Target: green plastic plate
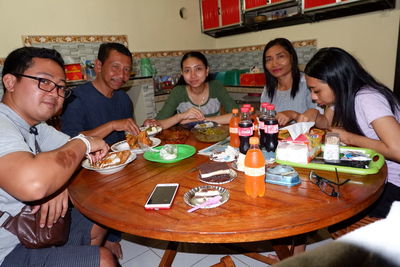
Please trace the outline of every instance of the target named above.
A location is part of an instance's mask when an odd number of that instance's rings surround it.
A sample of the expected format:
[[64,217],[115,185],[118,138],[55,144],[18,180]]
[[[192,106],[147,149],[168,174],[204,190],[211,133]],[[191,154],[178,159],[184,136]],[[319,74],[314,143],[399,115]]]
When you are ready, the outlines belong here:
[[326,164],[319,162],[314,162],[319,160],[314,160],[307,164],[296,163],[287,161],[276,160],[277,163],[291,166],[311,169],[320,170],[335,171],[335,167],[338,172],[365,175],[378,173],[381,167],[384,165],[385,161],[384,156],[370,149],[354,147],[340,147],[341,153],[343,150],[348,151],[361,151],[372,159],[369,164],[368,168],[359,168],[337,165]]
[[[147,151],[143,155],[145,159],[150,161],[162,163],[174,163],[189,157],[196,153],[196,151],[195,147],[189,145],[183,144],[177,144],[178,152],[177,158],[170,160],[165,160],[161,158],[159,153],[155,152]],[[153,149],[159,150],[163,148],[163,146],[158,146],[160,147],[156,147]]]

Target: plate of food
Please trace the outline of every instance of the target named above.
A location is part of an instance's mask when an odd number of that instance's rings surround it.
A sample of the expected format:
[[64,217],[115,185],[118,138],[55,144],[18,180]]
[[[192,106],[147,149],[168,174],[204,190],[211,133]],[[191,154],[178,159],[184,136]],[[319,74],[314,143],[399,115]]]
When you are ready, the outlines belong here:
[[209,155],[210,160],[217,162],[232,162],[236,160],[238,156],[239,153],[238,150],[230,146],[227,146],[224,150],[216,149],[211,152],[210,157]]
[[111,150],[113,151],[132,150],[130,151],[136,154],[141,154],[145,152],[140,148],[140,146],[139,142],[150,147],[155,147],[161,144],[161,140],[159,138],[151,137],[147,137],[144,142],[140,141],[137,137],[132,137],[130,140],[127,136],[127,140],[121,141],[116,143],[111,146]]
[[191,131],[196,139],[199,141],[209,143],[215,143],[221,141],[225,139],[229,136],[229,127],[220,125],[218,126],[202,128],[193,128]]
[[206,185],[204,186],[200,186],[192,189],[185,193],[183,197],[186,204],[192,207],[195,207],[200,205],[207,201],[209,199],[217,196],[221,196],[221,198],[218,203],[214,203],[210,205],[201,207],[203,209],[215,208],[225,203],[229,199],[229,195],[230,195],[228,190],[222,187],[213,185]]
[[146,131],[149,137],[150,135],[150,137],[154,136],[162,131],[162,127],[160,126],[142,126],[144,127],[140,127],[140,131]]
[[136,154],[131,152],[130,150],[122,150],[124,151],[109,152],[104,158],[97,162],[93,164],[89,162],[89,159],[85,159],[82,163],[82,167],[83,167],[89,170],[93,170],[102,174],[110,174],[115,173],[123,169],[129,163],[136,159]]
[[226,162],[207,162],[198,166],[199,172],[199,180],[205,183],[212,184],[223,184],[231,182],[231,181],[237,177],[237,173],[232,169],[229,166]]
[[[145,152],[143,156],[145,159],[150,161],[162,163],[174,163],[189,157],[195,154],[196,152],[196,148],[192,146],[184,144],[177,144],[173,146],[175,146],[177,151],[175,153],[174,148],[169,149],[168,147],[166,148],[167,145],[163,146],[160,146],[153,149]],[[160,152],[166,151],[165,155],[167,156],[169,155],[176,154],[177,155],[172,158],[162,157],[163,153]],[[170,150],[171,154],[167,151]]]

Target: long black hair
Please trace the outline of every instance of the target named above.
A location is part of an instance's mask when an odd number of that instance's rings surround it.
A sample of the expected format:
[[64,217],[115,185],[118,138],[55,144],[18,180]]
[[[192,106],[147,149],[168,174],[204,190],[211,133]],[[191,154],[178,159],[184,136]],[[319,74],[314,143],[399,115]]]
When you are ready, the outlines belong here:
[[389,104],[393,114],[400,109],[399,101],[395,97],[392,91],[384,85],[373,78],[360,64],[355,58],[343,49],[334,47],[330,47],[320,49],[307,64],[305,70],[306,75],[320,80],[328,84],[335,96],[335,110],[332,125],[342,127],[347,131],[361,135],[364,135],[361,130],[357,122],[355,111],[355,96],[364,86],[368,86],[385,97]]
[[[205,55],[198,51],[192,51],[185,53],[181,60],[180,65],[182,71],[183,69],[183,63],[186,59],[194,57],[195,58],[199,59],[205,66],[207,68],[209,67],[207,59],[205,56]],[[177,83],[177,85],[186,85],[183,75],[181,75]],[[205,82],[207,82],[211,80],[210,76],[209,74],[206,78]]]
[[266,59],[265,55],[268,49],[276,45],[278,45],[282,47],[290,54],[291,58],[292,70],[291,68],[292,80],[291,97],[294,99],[299,89],[300,73],[298,66],[298,59],[297,54],[293,46],[290,41],[284,38],[277,38],[267,43],[264,49],[263,54],[263,67],[266,80],[266,86],[268,95],[272,102],[278,84],[278,80],[266,69]]

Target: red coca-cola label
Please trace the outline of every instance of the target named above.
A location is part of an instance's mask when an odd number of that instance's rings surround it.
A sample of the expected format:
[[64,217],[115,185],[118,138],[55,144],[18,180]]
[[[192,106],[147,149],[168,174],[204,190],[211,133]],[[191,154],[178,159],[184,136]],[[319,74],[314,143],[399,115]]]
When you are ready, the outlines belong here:
[[264,129],[265,133],[272,134],[278,133],[279,129],[278,124],[274,124],[276,125],[264,125]]
[[253,134],[253,128],[251,127],[241,128],[240,126],[239,131],[239,136],[252,136]]

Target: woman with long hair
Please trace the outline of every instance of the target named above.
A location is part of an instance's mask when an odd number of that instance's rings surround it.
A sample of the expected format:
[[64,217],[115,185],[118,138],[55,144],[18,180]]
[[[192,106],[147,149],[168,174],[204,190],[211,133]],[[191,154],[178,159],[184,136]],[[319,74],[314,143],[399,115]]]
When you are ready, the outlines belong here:
[[372,149],[383,155],[386,159],[388,170],[388,181],[382,195],[372,208],[369,216],[380,218],[386,217],[393,201],[400,201],[400,103],[391,90],[371,76],[352,55],[340,48],[331,47],[319,50],[308,63],[305,69],[307,84],[311,91],[311,98],[320,105],[326,106],[325,115],[317,115],[316,126],[322,128],[328,128],[333,132],[339,133],[341,141],[348,145]]
[[308,116],[313,117],[311,115],[319,112],[317,109],[311,110],[311,108],[316,108],[316,104],[312,102],[309,91],[306,85],[304,74],[300,72],[298,65],[298,58],[295,50],[290,41],[284,38],[277,38],[267,43],[264,49],[263,56],[263,66],[266,79],[266,85],[261,97],[261,103],[266,102],[274,104],[277,112],[276,118],[277,118],[279,125],[285,125],[292,121],[297,121],[301,114],[308,110]]
[[[228,124],[231,117],[231,110],[238,107],[226,90],[217,80],[210,80],[208,62],[206,58],[201,52],[196,51],[192,51],[185,54],[181,61],[181,77],[177,86],[175,86],[163,107],[156,116],[155,120],[149,119],[145,121],[144,125],[150,125],[159,124],[165,129],[177,124],[183,124],[192,122],[205,120],[212,121],[223,124]],[[221,114],[222,106],[227,114]]]

